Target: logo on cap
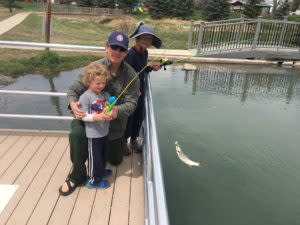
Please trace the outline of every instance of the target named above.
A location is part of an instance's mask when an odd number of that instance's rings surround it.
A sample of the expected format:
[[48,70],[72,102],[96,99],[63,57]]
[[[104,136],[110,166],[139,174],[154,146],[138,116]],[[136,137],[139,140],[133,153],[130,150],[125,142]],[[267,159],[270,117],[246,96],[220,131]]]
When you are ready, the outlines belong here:
[[123,40],[123,35],[119,34],[116,38],[118,41],[122,42]]

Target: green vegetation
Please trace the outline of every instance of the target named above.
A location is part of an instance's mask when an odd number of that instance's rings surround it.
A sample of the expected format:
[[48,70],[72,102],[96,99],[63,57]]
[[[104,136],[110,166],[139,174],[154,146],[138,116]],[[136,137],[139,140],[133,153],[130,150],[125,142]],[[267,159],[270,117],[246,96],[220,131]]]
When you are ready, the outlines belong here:
[[227,19],[229,15],[230,10],[230,6],[227,0],[204,0],[203,5],[203,14],[204,18],[210,21],[216,20],[220,20]]
[[[127,33],[131,33],[139,20],[133,18],[128,16],[124,16],[104,23],[100,23],[98,18],[92,18],[72,17],[74,18],[59,16],[53,16],[53,31],[50,40],[53,43],[75,44],[82,45],[87,45],[104,46],[106,39],[110,32],[117,30],[121,30]],[[174,49],[186,49],[190,22],[186,20],[168,19],[158,20],[154,20],[149,17],[145,17],[144,21],[155,26],[158,36],[160,36],[163,41],[163,48]],[[44,42],[44,38],[42,34],[42,16],[35,14],[31,14],[20,24],[11,30],[0,36],[0,40],[26,41],[35,42]]]
[[[39,52],[23,50],[15,50],[13,49],[9,50],[5,49],[1,50],[2,56],[0,59],[0,75],[16,76],[21,75],[27,73],[35,73],[52,74],[59,71],[71,69],[81,67],[99,58],[100,57],[93,54],[87,55],[79,54],[75,55],[74,53],[67,55],[50,51],[45,51]],[[2,58],[4,54],[7,58]],[[14,58],[14,60],[10,59]]]

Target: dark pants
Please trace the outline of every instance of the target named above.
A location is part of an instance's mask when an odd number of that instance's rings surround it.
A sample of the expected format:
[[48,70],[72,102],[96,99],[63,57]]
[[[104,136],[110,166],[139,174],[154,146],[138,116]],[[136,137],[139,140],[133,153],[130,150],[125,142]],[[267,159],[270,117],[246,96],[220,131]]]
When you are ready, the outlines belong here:
[[96,184],[100,182],[104,175],[104,171],[106,166],[106,162],[107,144],[108,136],[104,136],[106,137],[96,138],[88,138],[88,151],[89,155],[88,160],[88,173],[89,179],[91,183]]
[[[87,173],[85,163],[88,157],[88,145],[85,130],[85,126],[83,121],[77,120],[73,120],[71,123],[71,131],[69,136],[70,148],[70,155],[73,166],[71,171],[68,177],[69,180],[78,185],[82,184],[82,183],[86,182],[87,178]],[[109,141],[107,151],[107,160],[110,164],[114,165],[118,165],[122,162],[123,158],[124,146],[124,137]]]
[[135,110],[131,116],[128,119],[127,125],[125,133],[125,142],[130,136],[131,140],[131,141],[135,141],[139,135],[140,130],[144,117],[145,106],[144,97],[145,96],[141,95],[138,100],[136,109]]

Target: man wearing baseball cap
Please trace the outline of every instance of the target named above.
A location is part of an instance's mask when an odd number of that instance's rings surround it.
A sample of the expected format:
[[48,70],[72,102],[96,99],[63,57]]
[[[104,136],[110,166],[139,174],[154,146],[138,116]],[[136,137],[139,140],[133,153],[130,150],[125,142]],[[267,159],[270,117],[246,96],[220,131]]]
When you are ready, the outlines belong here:
[[[86,182],[87,178],[87,173],[85,164],[88,154],[87,149],[87,139],[85,133],[84,123],[81,119],[85,116],[85,112],[80,107],[78,100],[80,96],[87,88],[82,81],[82,73],[79,76],[71,86],[66,94],[69,102],[69,106],[73,113],[75,118],[71,124],[71,131],[69,136],[71,161],[73,165],[72,169],[65,182],[59,189],[59,193],[64,196],[71,194],[75,190],[77,186]],[[122,162],[124,151],[124,134],[128,117],[133,112],[136,107],[139,93],[139,81],[137,78],[128,88],[125,93],[121,96],[112,110],[111,114],[102,113],[93,115],[93,121],[110,121],[109,142],[107,160],[113,165],[118,165]],[[98,61],[105,65],[110,72],[110,76],[107,84],[104,90],[108,92],[112,96],[118,96],[129,82],[132,80],[136,73],[133,68],[124,61],[125,56],[128,54],[128,36],[121,32],[112,32],[109,37],[105,45],[106,56]],[[111,171],[106,171],[106,175],[111,175]]]

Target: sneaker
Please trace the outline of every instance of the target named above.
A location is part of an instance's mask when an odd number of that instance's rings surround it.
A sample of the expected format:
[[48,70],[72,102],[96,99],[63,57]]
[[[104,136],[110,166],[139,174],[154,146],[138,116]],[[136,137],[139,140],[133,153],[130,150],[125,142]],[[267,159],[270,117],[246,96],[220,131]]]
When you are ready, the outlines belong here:
[[140,142],[136,140],[131,142],[131,146],[135,153],[141,153],[143,149],[143,144]]
[[110,177],[112,174],[112,170],[110,169],[105,169],[104,172],[103,177]]
[[101,180],[101,181],[97,183],[93,183],[90,181],[87,182],[86,187],[90,189],[105,189],[109,187],[110,185],[108,181],[109,180],[104,180],[105,179]]
[[124,144],[124,156],[128,156],[131,155],[131,151],[128,146],[127,142],[125,143]]

